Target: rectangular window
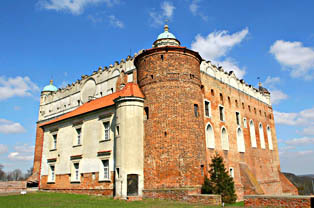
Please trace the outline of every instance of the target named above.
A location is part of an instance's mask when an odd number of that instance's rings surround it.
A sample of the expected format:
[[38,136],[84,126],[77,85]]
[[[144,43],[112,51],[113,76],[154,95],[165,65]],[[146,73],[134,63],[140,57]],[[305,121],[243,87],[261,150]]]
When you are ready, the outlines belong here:
[[76,129],[77,133],[77,145],[80,145],[81,143],[81,128],[78,128]]
[[48,168],[49,166],[48,175],[48,181],[46,182],[50,183],[48,182],[52,183],[50,182],[55,182],[55,168],[54,164],[49,164],[51,165],[47,164],[49,165]]
[[198,104],[194,104],[194,111],[195,117],[198,117],[199,115],[198,108]]
[[79,163],[74,163],[74,179],[75,181],[79,181],[80,180],[79,169]]
[[247,119],[245,118],[244,117],[243,122],[244,128],[247,128]]
[[204,103],[205,111],[205,115],[206,117],[210,117],[211,115],[211,106],[209,101],[205,101]]
[[219,106],[220,120],[222,121],[226,120],[224,118],[224,107],[223,106]]
[[57,149],[57,134],[54,134],[53,136],[53,140],[52,149]]
[[230,167],[229,170],[230,175],[233,179],[234,177],[234,168]]
[[110,123],[109,122],[105,122],[103,123],[104,127],[104,140],[110,140]]
[[237,125],[240,125],[240,113],[238,112],[236,112],[236,119]]
[[109,179],[109,160],[102,160],[104,174],[103,177],[103,179]]
[[51,171],[51,181],[54,181],[55,179],[55,168],[52,164],[50,167]]

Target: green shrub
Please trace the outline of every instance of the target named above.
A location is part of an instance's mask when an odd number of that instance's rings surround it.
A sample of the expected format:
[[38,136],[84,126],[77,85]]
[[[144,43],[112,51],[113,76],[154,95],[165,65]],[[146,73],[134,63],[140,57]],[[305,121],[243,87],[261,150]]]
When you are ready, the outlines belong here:
[[222,199],[222,202],[227,203],[233,203],[235,202],[237,197],[235,193],[235,190],[233,178],[229,175],[229,173],[225,168],[223,158],[216,152],[212,159],[209,172],[210,178],[205,177],[204,183],[202,186],[201,190],[203,194],[217,194],[221,195]]

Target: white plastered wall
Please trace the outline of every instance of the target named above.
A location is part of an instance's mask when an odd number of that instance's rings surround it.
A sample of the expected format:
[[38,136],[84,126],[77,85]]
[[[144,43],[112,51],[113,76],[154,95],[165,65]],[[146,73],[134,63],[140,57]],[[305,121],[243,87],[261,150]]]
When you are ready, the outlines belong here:
[[119,177],[116,173],[116,196],[123,198],[127,198],[127,174],[138,174],[138,195],[142,197],[142,191],[144,187],[143,158],[144,158],[143,147],[143,137],[144,133],[143,118],[143,99],[128,98],[124,98],[119,100],[117,104],[117,127],[119,125],[120,133],[116,140],[116,168],[119,168]]
[[[101,165],[101,159],[103,158],[97,156],[97,152],[104,151],[111,151],[110,156],[108,156],[109,162],[109,171],[114,171],[114,154],[113,150],[115,121],[114,117],[115,109],[112,108],[91,113],[80,118],[70,119],[64,122],[60,122],[52,126],[49,126],[44,129],[44,137],[42,158],[41,175],[48,175],[48,164],[47,159],[56,158],[55,167],[55,175],[66,174],[71,174],[71,167],[73,162],[69,157],[76,155],[82,155],[82,158],[78,160],[80,164],[79,167],[80,173],[85,173],[98,172]],[[110,141],[101,142],[104,132],[103,121],[98,117],[105,114],[109,115],[110,125]],[[82,131],[81,136],[81,146],[77,146],[73,145],[73,141],[77,139],[77,133],[73,124],[79,120],[83,122],[81,127]],[[57,148],[55,151],[51,151],[52,134],[56,132],[55,130],[51,132],[52,129],[57,129]]]

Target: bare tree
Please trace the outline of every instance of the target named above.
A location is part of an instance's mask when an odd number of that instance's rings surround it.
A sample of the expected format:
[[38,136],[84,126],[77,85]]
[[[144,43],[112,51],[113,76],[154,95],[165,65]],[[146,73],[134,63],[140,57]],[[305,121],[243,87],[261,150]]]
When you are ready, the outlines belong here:
[[1,163],[0,165],[0,181],[5,181],[6,179],[6,174],[3,170],[4,167]]
[[8,180],[18,181],[20,180],[24,180],[23,174],[21,170],[20,169],[16,169],[14,170],[8,174]]
[[33,167],[30,167],[25,174],[24,177],[26,179],[32,175],[33,173]]

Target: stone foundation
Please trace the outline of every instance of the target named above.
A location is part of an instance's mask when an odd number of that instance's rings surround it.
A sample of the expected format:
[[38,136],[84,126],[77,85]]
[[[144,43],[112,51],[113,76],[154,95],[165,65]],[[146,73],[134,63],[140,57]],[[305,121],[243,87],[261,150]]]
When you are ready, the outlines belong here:
[[16,193],[20,192],[24,190],[26,190],[27,186],[26,188],[26,181],[9,181],[5,182],[0,182],[0,193]]
[[196,203],[210,205],[220,205],[221,203],[221,196],[219,195],[199,194],[200,190],[199,189],[191,188],[184,188],[180,189],[169,189],[149,190],[143,190],[143,198],[164,199],[192,203]]
[[247,196],[244,196],[244,199],[245,207],[276,207],[295,208],[313,208],[314,206],[314,195],[312,196],[277,196],[257,195],[251,195]]

